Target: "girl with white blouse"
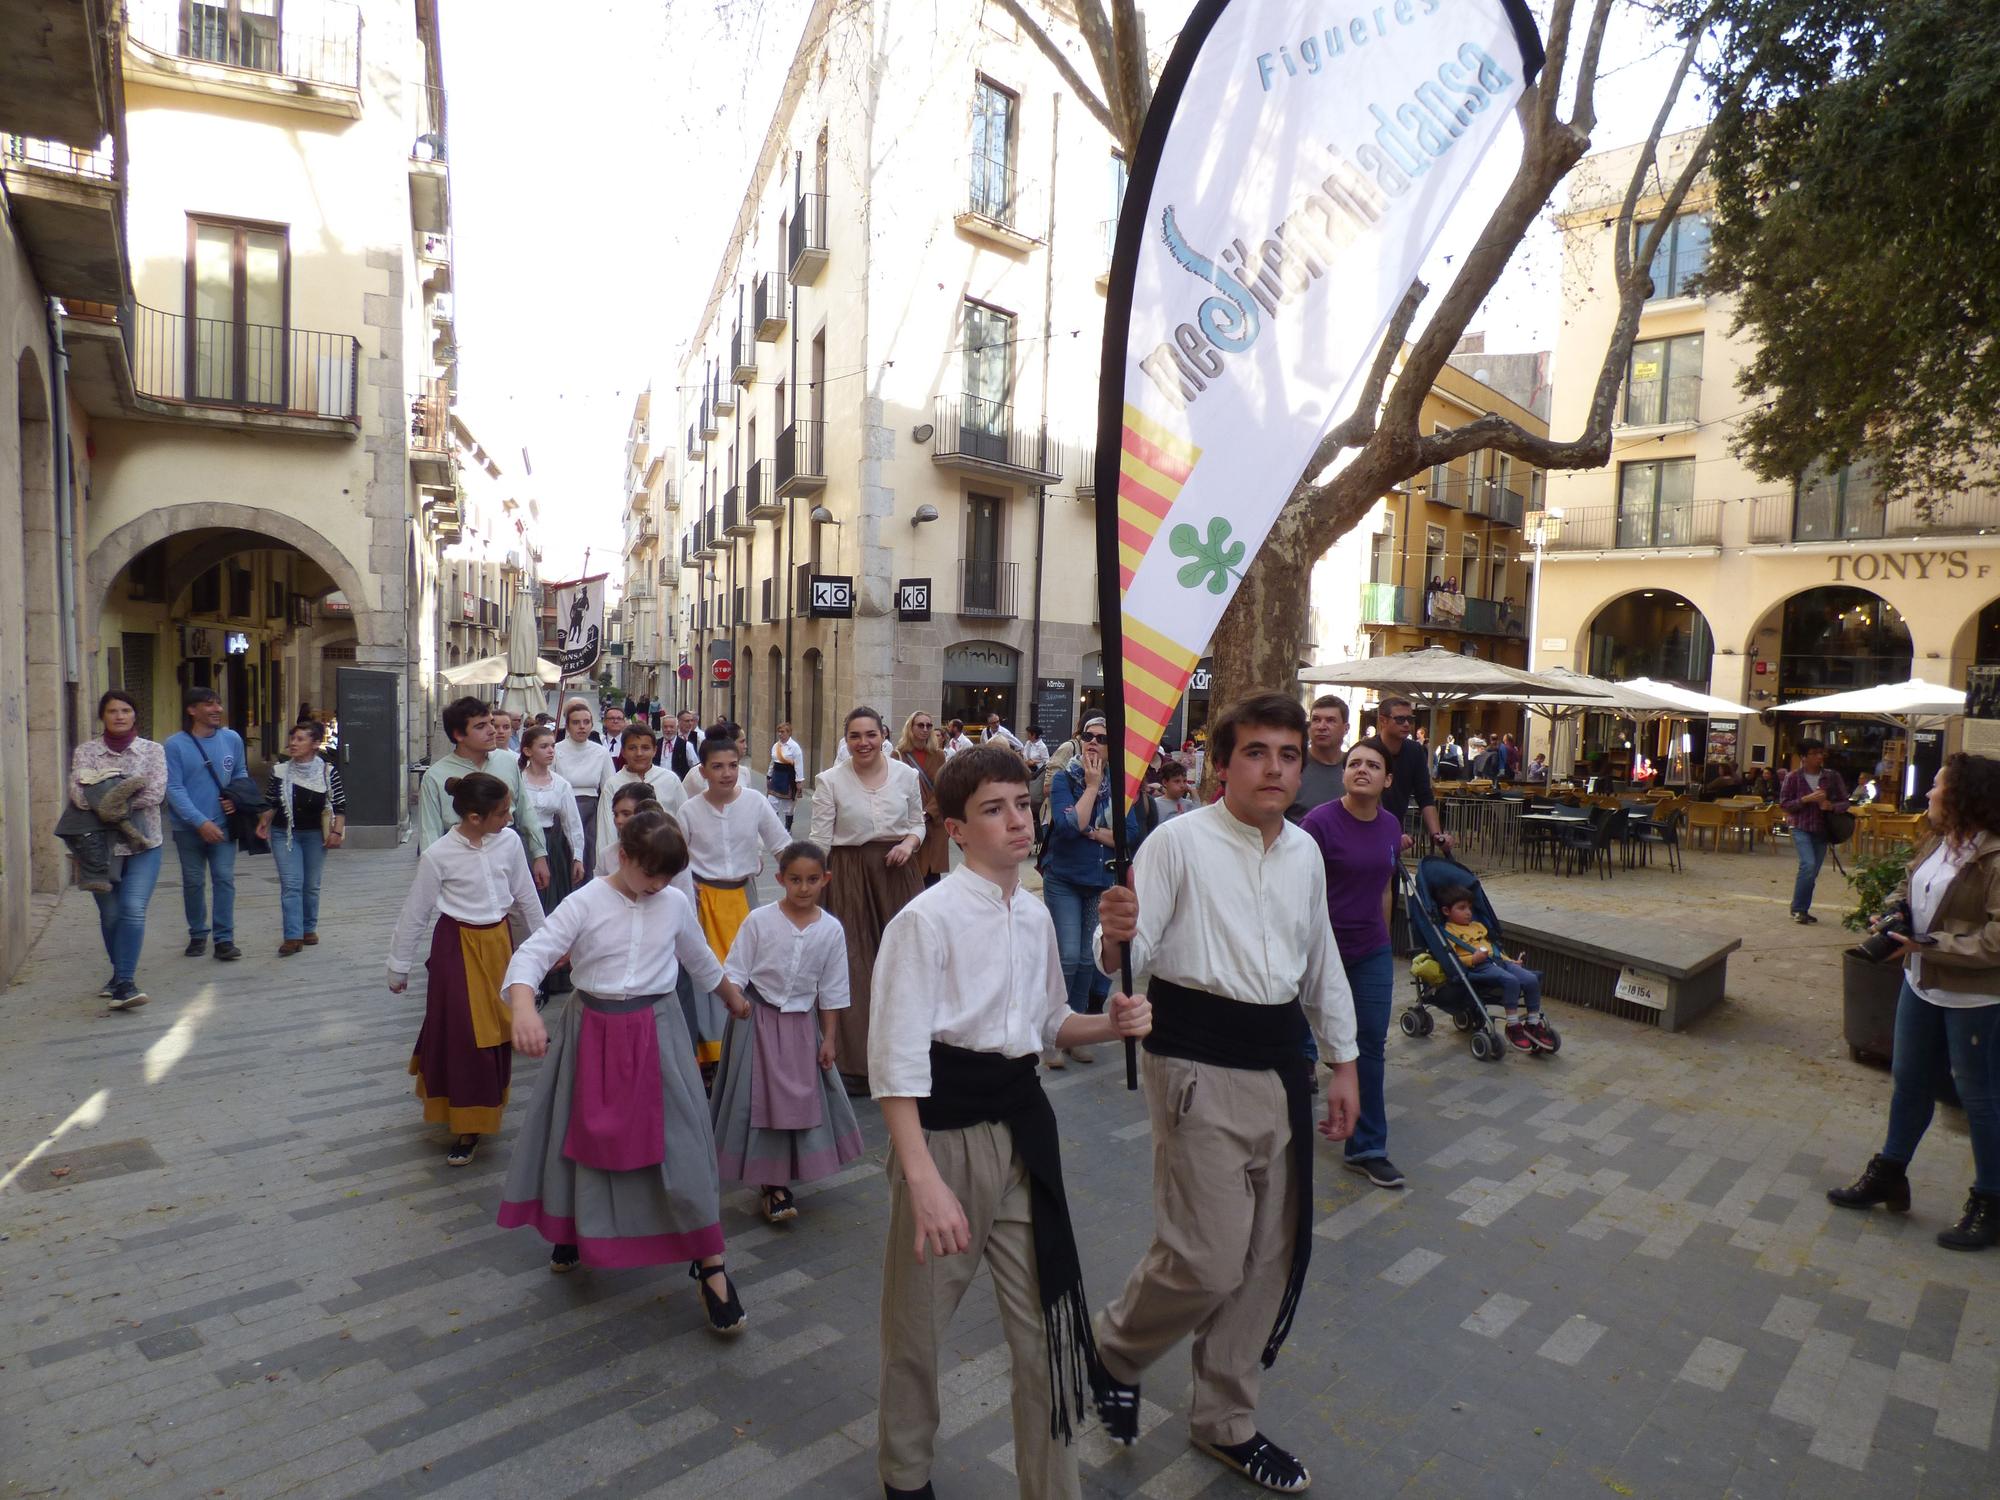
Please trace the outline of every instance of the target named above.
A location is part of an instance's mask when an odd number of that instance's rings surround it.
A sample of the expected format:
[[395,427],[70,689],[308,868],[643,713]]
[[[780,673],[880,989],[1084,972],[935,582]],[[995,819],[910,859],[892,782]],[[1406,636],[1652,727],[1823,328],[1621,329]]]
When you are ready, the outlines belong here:
[[427,1121],[443,1124],[455,1135],[446,1163],[459,1167],[471,1163],[480,1135],[498,1133],[510,1079],[512,1023],[500,996],[501,983],[513,951],[508,917],[517,915],[531,935],[545,921],[522,841],[509,825],[512,798],[504,781],[486,772],[472,772],[444,783],[459,824],[421,853],[417,876],[395,928],[387,967],[390,992],[403,993],[431,916],[425,1017],[409,1067]]
[[615,770],[609,750],[592,738],[593,716],[589,705],[581,698],[569,700],[564,706],[563,730],[554,748],[553,771],[571,784],[583,829],[582,842],[571,850],[583,860],[586,880],[596,865],[598,807]]
[[920,780],[916,769],[887,755],[883,722],[879,712],[866,706],[854,708],[846,718],[843,741],[849,757],[820,775],[814,784],[810,841],[830,852],[830,876],[823,903],[840,921],[847,937],[851,1004],[840,1016],[836,1040],[838,1065],[850,1092],[867,1092],[868,1022],[873,968],[883,929],[921,889],[919,870],[912,858],[922,843],[925,829]]
[[[519,760],[523,797],[543,833],[550,874],[549,883],[539,891],[543,912],[550,913],[587,878],[585,831],[574,786],[554,768],[557,738],[551,726],[535,726],[523,732]],[[545,995],[567,993],[570,985],[566,964],[552,971]]]

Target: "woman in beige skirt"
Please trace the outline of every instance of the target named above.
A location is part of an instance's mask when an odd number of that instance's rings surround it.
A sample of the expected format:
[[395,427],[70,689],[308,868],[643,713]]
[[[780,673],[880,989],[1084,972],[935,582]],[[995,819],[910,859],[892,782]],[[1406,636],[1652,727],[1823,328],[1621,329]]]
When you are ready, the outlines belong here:
[[867,1093],[867,1049],[872,975],[881,934],[889,922],[922,887],[914,857],[924,840],[925,824],[920,779],[916,769],[888,756],[882,716],[865,705],[849,712],[843,730],[848,757],[814,779],[810,841],[830,851],[831,868],[823,904],[844,926],[849,962],[851,1004],[839,1017],[836,1044],[837,1065],[851,1093]]

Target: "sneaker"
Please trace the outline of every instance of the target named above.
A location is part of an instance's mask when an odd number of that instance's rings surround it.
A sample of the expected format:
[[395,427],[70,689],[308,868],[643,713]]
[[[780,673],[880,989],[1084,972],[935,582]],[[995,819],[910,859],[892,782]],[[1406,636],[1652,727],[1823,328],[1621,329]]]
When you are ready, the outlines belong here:
[[232,962],[238,960],[241,956],[241,949],[231,941],[217,941],[214,947],[213,955],[216,960],[226,962]]
[[132,981],[123,981],[113,986],[108,1001],[108,1008],[112,1010],[129,1010],[148,1004],[150,997]]
[[1225,1445],[1194,1440],[1194,1447],[1209,1454],[1255,1483],[1276,1492],[1296,1492],[1305,1490],[1310,1484],[1310,1474],[1299,1460],[1258,1433],[1245,1443]]
[[1819,919],[1809,912],[1792,912],[1792,919],[1795,923],[1803,925],[1816,925]]
[[1561,1042],[1540,1012],[1529,1015],[1524,1024],[1529,1035],[1541,1052],[1552,1052],[1558,1050]]
[[468,1135],[456,1139],[448,1150],[446,1161],[448,1166],[462,1167],[470,1164],[474,1158],[478,1145],[478,1136]]
[[1509,1045],[1522,1052],[1531,1054],[1539,1050],[1539,1045],[1530,1033],[1526,1025],[1519,1021],[1508,1021],[1505,1026],[1505,1036]]
[[554,1247],[550,1260],[549,1268],[552,1274],[567,1274],[575,1269],[580,1261],[580,1250],[576,1244],[559,1244]]
[[191,938],[184,950],[184,957],[195,958],[203,956],[207,949],[207,938]]
[[1347,1170],[1364,1176],[1374,1185],[1387,1189],[1402,1189],[1406,1183],[1404,1175],[1386,1156],[1361,1159],[1345,1159],[1343,1164]]
[[1111,1377],[1101,1366],[1094,1364],[1090,1375],[1092,1400],[1107,1437],[1112,1441],[1128,1447],[1136,1443],[1139,1433],[1140,1387],[1136,1383],[1128,1384]]
[[97,998],[109,1000],[114,997],[118,982],[115,975],[105,981],[105,982],[97,993]]

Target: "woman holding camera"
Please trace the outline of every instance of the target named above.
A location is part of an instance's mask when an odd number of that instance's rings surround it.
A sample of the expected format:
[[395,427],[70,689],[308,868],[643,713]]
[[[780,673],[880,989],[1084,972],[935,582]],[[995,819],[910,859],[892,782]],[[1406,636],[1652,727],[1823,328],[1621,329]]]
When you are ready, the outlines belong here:
[[2000,1244],[2000,760],[1958,753],[1950,756],[1928,795],[1928,818],[1934,836],[1918,852],[1891,912],[1909,919],[1883,925],[1897,956],[1907,965],[1895,1023],[1892,1092],[1885,1144],[1854,1185],[1827,1192],[1834,1205],[1861,1209],[1879,1204],[1903,1213],[1912,1205],[1906,1169],[1932,1118],[1937,1089],[1947,1068],[1964,1107],[1974,1160],[1974,1184],[1958,1224],[1936,1235],[1941,1247],[1974,1251]]

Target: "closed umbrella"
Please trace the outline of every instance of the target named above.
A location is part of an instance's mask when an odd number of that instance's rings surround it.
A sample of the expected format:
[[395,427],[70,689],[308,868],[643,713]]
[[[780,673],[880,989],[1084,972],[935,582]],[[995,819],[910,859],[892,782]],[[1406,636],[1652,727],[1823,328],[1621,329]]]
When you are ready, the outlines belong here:
[[549,698],[544,684],[553,685],[543,674],[544,668],[559,673],[555,665],[541,660],[536,646],[537,628],[532,590],[524,582],[518,590],[511,618],[506,664],[507,671],[497,705],[519,718],[543,710]]
[[[509,658],[503,654],[478,659],[441,670],[439,676],[447,686],[467,688],[504,685],[509,675]],[[536,669],[536,679],[543,687],[554,688],[561,683],[561,671],[557,664],[542,659]]]

